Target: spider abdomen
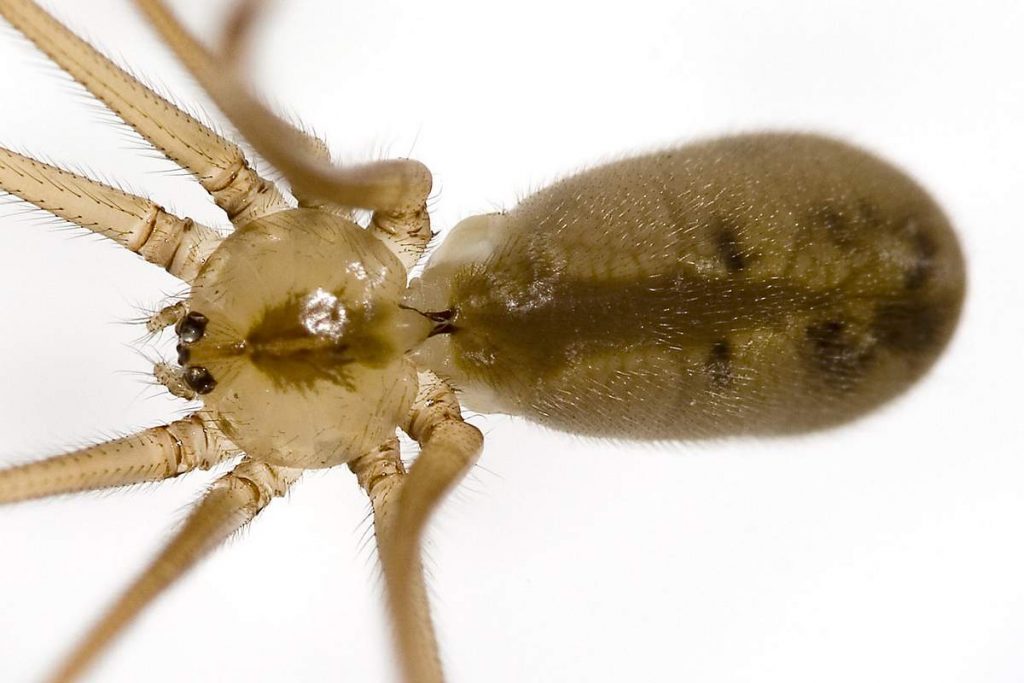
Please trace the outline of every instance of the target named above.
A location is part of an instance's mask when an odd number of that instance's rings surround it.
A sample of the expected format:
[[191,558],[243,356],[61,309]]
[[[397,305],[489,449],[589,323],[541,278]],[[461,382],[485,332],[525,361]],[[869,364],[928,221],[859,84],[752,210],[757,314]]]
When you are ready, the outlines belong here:
[[899,394],[931,366],[954,330],[964,292],[964,267],[955,235],[940,209],[913,180],[883,161],[841,142],[807,134],[761,134],[725,138],[610,164],[564,180],[532,196],[506,214],[469,219],[432,258],[410,300],[422,311],[445,311],[445,328],[424,344],[419,355],[462,389],[468,407],[521,415],[554,427],[584,434],[644,438],[694,438],[741,433],[781,433],[820,428],[846,421]]

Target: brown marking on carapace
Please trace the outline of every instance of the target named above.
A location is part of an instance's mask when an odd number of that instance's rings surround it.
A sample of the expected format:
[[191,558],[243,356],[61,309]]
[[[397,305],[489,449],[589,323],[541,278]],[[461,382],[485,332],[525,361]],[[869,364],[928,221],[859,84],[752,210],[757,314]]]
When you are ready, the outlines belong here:
[[239,361],[249,362],[264,373],[274,385],[280,387],[292,385],[308,388],[318,381],[326,381],[345,386],[350,384],[349,364],[355,363],[374,368],[382,367],[393,361],[396,352],[383,331],[387,329],[392,316],[375,306],[345,306],[342,292],[319,292],[294,294],[280,304],[268,307],[248,331],[240,335],[223,336],[223,330],[184,347],[186,360],[200,366],[220,367],[220,363]]

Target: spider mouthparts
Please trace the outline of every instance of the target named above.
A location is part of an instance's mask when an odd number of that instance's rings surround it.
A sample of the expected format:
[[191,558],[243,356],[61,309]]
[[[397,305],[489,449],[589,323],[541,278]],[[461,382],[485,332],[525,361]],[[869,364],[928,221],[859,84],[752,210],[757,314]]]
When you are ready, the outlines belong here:
[[413,311],[434,323],[434,325],[428,334],[428,338],[441,334],[450,334],[456,331],[456,327],[452,321],[455,317],[455,311],[450,309],[441,311],[421,311],[404,303],[400,303],[399,308],[405,310]]
[[442,334],[453,334],[457,329],[453,323],[445,321],[447,322],[441,322],[434,326],[429,333],[427,337],[431,337]]

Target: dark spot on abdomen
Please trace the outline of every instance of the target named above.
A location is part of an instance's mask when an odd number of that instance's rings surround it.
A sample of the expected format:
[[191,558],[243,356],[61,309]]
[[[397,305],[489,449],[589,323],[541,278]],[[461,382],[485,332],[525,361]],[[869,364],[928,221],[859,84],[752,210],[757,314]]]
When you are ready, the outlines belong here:
[[713,226],[715,243],[719,254],[728,272],[733,273],[743,270],[747,264],[747,258],[740,246],[738,235],[739,231],[734,219],[718,217],[715,221]]
[[732,360],[732,352],[729,343],[725,340],[720,340],[713,343],[705,363],[705,370],[708,376],[710,388],[715,391],[723,390],[731,384],[733,379]]
[[854,242],[852,227],[844,214],[831,204],[825,204],[814,210],[810,216],[813,224],[824,228],[827,235],[836,244],[846,246]]
[[895,351],[907,353],[915,353],[934,347],[941,342],[944,315],[938,305],[932,302],[910,301],[882,304],[876,310],[872,328],[880,343]]
[[917,229],[909,238],[911,246],[912,260],[904,275],[904,284],[907,290],[912,291],[921,289],[931,277],[935,266],[935,259],[938,249],[933,237]]
[[857,203],[857,213],[859,218],[863,223],[865,228],[873,231],[883,229],[888,224],[884,213],[877,204],[866,198],[861,198]]
[[849,388],[863,378],[874,357],[874,344],[870,339],[842,321],[829,320],[809,325],[805,330],[805,337],[808,343],[809,359],[811,366],[820,377],[831,386],[839,388]]

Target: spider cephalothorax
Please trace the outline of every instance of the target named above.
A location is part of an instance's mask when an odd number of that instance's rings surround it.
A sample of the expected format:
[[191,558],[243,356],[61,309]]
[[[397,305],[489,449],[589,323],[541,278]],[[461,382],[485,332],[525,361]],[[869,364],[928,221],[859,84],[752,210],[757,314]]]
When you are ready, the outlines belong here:
[[[428,320],[399,305],[405,289],[406,271],[395,255],[367,231],[342,217],[311,209],[293,209],[258,218],[224,240],[203,267],[193,285],[189,307],[205,321],[202,335],[181,344],[188,356],[184,372],[190,386],[189,372],[200,372],[204,404],[215,410],[226,433],[251,456],[282,465],[324,468],[349,461],[379,445],[393,434],[415,397],[415,368],[405,355],[430,330]],[[191,324],[184,331],[195,337]]]

